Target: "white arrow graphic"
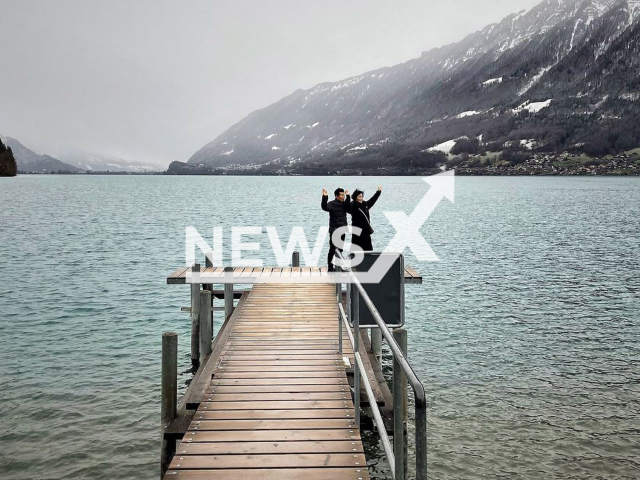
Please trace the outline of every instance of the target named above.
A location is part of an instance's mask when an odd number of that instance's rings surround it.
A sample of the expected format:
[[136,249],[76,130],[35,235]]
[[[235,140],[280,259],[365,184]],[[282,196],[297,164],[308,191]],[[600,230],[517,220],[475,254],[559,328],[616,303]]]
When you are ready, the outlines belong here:
[[422,179],[431,186],[427,193],[409,216],[402,212],[383,212],[396,230],[396,234],[386,248],[384,252],[402,252],[408,246],[419,261],[439,261],[438,257],[420,233],[421,228],[443,198],[447,198],[453,203],[455,199],[454,192],[454,183],[455,175],[453,170]]

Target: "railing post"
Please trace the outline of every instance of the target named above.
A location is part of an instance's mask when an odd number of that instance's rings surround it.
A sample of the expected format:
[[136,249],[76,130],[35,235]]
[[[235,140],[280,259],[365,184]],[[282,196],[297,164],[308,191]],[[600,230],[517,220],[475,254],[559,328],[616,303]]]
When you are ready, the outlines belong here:
[[[359,352],[360,340],[359,315],[359,291],[355,288],[353,291],[353,303],[352,310],[354,330],[354,353]],[[357,362],[355,362],[354,371],[354,399],[355,421],[356,425],[360,428],[360,375],[361,373]]]
[[234,308],[233,304],[234,300],[232,277],[233,273],[233,267],[227,266],[224,270],[224,280],[225,278],[224,291],[225,315],[225,321],[232,313]]
[[165,332],[162,336],[162,357],[161,380],[161,476],[166,472],[171,458],[175,451],[175,440],[166,441],[164,433],[166,428],[169,423],[176,418],[177,410],[177,350],[178,338],[177,333],[169,332]]
[[378,328],[371,328],[371,340],[372,352],[379,361],[382,356],[382,331]]
[[[394,355],[393,366],[393,412],[394,424],[393,435],[395,466],[395,473],[394,478],[397,480],[403,480],[405,477],[405,467],[407,448],[405,437],[405,424],[407,412],[407,386],[406,377],[398,361]],[[407,331],[403,328],[397,328],[393,330],[393,337],[406,359],[407,351]]]
[[200,326],[200,341],[199,345],[200,355],[200,362],[202,363],[205,357],[211,353],[212,334],[213,336],[211,319],[212,317],[212,298],[211,291],[207,290],[200,291],[200,310],[199,314]]
[[427,422],[426,405],[424,409],[420,409],[416,408],[415,415],[415,424],[416,436],[415,440],[416,448],[416,480],[427,480]]
[[300,265],[300,252],[298,251],[294,251],[292,255],[292,267],[299,267]]
[[[199,350],[199,322],[200,296],[199,298],[200,290],[200,285],[199,281],[191,284],[191,359],[193,363],[198,362],[200,357]],[[191,272],[200,272],[200,264],[195,263],[192,267]]]

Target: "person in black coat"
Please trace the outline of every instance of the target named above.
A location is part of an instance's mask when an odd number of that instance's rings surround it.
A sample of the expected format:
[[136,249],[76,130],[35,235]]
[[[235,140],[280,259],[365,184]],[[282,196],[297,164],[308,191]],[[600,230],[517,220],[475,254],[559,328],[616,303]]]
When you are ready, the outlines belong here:
[[[329,249],[327,262],[329,272],[334,271],[334,267],[333,260],[336,250],[343,251],[333,243],[331,236],[337,228],[348,226],[347,213],[350,209],[351,203],[348,192],[339,187],[334,193],[335,199],[329,202],[328,199],[328,193],[326,189],[322,189],[322,197],[321,206],[322,210],[329,212]],[[344,240],[345,234],[340,237]]]
[[358,227],[362,230],[360,235],[352,234],[352,244],[357,245],[364,251],[373,251],[371,234],[374,232],[370,224],[370,215],[369,211],[375,204],[381,193],[382,188],[380,185],[375,194],[368,200],[364,201],[364,192],[356,189],[353,194],[353,199],[350,210],[352,218],[352,227]]

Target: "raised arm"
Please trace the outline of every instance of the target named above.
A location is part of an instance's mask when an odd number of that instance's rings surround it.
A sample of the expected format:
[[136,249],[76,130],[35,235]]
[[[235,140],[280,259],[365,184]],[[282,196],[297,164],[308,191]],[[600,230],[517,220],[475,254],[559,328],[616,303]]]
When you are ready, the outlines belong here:
[[349,194],[347,193],[345,197],[344,206],[345,204],[345,210],[349,213],[351,213],[351,199]]
[[366,202],[368,208],[372,208],[375,204],[380,196],[381,192],[381,187],[379,187],[375,194],[368,200]]
[[323,188],[322,192],[321,209],[328,212],[329,210],[327,206],[328,199],[328,195],[326,189]]

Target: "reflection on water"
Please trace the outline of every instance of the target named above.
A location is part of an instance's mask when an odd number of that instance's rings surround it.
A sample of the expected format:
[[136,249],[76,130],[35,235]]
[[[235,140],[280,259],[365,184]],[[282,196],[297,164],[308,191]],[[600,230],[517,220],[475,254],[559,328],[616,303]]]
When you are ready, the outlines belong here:
[[[640,346],[640,238],[640,180],[617,178],[457,178],[455,204],[444,201],[422,229],[441,262],[419,265],[407,251],[407,262],[425,276],[424,285],[407,285],[407,323],[410,359],[427,387],[429,406],[429,465],[431,478],[634,478],[640,476]],[[394,233],[381,211],[402,210],[409,213],[428,188],[419,178],[323,178],[22,176],[0,181],[0,336],[0,410],[3,420],[0,430],[0,477],[5,478],[154,478],[158,472],[161,332],[171,330],[179,332],[179,381],[182,394],[190,381],[189,315],[179,310],[190,303],[188,287],[165,284],[165,276],[184,261],[184,227],[192,224],[208,239],[213,225],[276,225],[283,240],[294,225],[304,225],[310,239],[327,220],[318,205],[321,188],[383,188],[383,195],[372,211],[375,245],[382,246]],[[380,445],[364,433],[373,476],[383,478],[388,471]],[[259,254],[271,265],[274,255],[263,249]]]

